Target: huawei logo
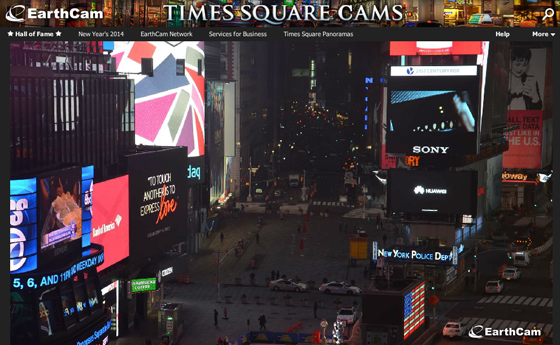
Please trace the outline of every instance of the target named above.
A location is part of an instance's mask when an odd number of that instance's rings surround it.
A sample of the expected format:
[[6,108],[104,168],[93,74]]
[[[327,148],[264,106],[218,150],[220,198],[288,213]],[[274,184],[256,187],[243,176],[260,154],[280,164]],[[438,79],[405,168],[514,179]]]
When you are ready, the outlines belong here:
[[414,192],[416,194],[424,194],[425,190],[422,186],[419,185],[415,187]]

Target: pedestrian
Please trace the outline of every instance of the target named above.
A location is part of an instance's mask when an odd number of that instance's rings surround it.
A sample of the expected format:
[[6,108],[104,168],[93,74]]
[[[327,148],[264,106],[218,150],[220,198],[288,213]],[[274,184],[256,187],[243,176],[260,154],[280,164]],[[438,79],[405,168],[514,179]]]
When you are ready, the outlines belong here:
[[271,273],[271,280],[275,280],[275,276],[276,276],[275,270],[272,270]]
[[276,272],[276,280],[279,280],[280,278],[280,274],[278,269]]
[[224,237],[224,235],[221,231],[220,235],[221,243],[223,243]]
[[259,237],[260,239],[259,233],[256,233],[255,237],[256,241],[257,244],[261,243],[259,241]]
[[387,237],[386,233],[383,235],[383,237],[384,249],[386,246]]
[[301,231],[301,225],[298,221],[297,228],[297,232],[300,233]]
[[339,232],[342,232],[343,225],[342,222],[339,222]]
[[368,268],[366,265],[364,268],[364,273],[363,271],[364,275],[364,279],[365,277],[367,280],[368,276]]
[[229,341],[228,337],[226,336],[225,335],[223,342],[224,345],[228,345],[230,344]]
[[344,232],[347,233],[348,224],[349,223],[345,222],[344,227]]
[[139,322],[140,320],[139,313],[136,313],[134,319],[134,329],[139,329]]
[[378,212],[376,215],[376,221],[377,225],[379,225],[381,220],[380,214]]
[[147,337],[146,340],[146,345],[152,345],[152,342],[150,337]]
[[221,337],[219,337],[217,343],[217,345],[223,345],[223,341]]
[[318,305],[317,301],[315,301],[313,307],[314,314],[314,318],[317,318],[317,313]]
[[218,313],[216,309],[214,309],[214,325],[217,326],[218,324]]
[[266,318],[264,314],[262,313],[261,313],[259,318],[258,319],[260,325],[260,329],[261,331],[264,327],[265,332],[266,330]]

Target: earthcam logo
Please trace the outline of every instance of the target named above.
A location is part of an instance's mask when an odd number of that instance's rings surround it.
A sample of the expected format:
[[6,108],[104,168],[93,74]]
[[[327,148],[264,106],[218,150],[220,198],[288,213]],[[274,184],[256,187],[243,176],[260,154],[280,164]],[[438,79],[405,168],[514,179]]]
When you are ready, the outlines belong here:
[[17,18],[25,12],[26,8],[24,5],[13,5],[7,10],[6,15],[6,19],[9,21],[17,23],[21,23],[25,21],[25,18]]
[[485,327],[482,325],[474,325],[468,332],[469,337],[476,339],[481,339],[486,336],[487,337],[500,337],[507,336],[505,337],[513,336],[520,337],[524,336],[533,337],[539,337],[542,335],[542,331],[536,328],[528,329],[524,329],[520,327],[516,328],[494,329]]
[[81,19],[103,19],[104,16],[103,11],[84,11],[77,8],[72,8],[68,10],[64,9],[56,9],[51,11],[41,10],[34,8],[27,8],[23,5],[12,5],[6,12],[6,20],[16,23],[22,23],[29,19],[74,19],[72,20]]

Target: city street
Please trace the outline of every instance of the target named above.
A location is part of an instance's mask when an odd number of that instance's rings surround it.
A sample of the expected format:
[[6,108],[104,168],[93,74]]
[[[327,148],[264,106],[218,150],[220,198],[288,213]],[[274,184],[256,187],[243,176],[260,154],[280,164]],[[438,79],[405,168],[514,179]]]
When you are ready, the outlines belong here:
[[[497,250],[479,254],[479,260],[484,260],[485,264],[481,266],[481,279],[477,292],[447,312],[443,318],[448,319],[463,318],[469,330],[473,325],[481,325],[495,329],[503,329],[507,327],[515,328],[520,327],[527,329],[536,326],[543,329],[547,336],[547,343],[552,343],[553,333],[552,322],[553,292],[549,277],[550,263],[552,256],[551,250],[532,258],[530,267],[521,269],[522,274],[518,281],[505,281],[504,290],[500,295],[483,295],[483,286],[490,277],[496,274],[498,267],[507,261],[503,259],[505,253]],[[522,339],[517,337],[493,339],[489,337],[480,340],[472,339],[465,337],[462,341],[467,343],[488,344],[498,341],[502,343],[521,343]],[[436,344],[447,344],[455,340],[440,339]]]

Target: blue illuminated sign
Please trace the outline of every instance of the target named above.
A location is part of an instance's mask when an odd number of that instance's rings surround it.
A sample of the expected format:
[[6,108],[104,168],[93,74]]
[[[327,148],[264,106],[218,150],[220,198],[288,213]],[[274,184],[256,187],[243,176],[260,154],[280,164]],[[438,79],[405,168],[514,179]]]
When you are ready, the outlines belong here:
[[426,261],[452,262],[453,252],[441,252],[437,251],[433,252],[424,252],[415,250],[403,251],[398,249],[388,250],[383,249],[379,249],[377,252],[378,257],[384,256],[382,257],[401,259],[405,260]]
[[37,183],[36,178],[31,179],[13,180],[10,181],[10,274],[29,272],[36,269],[37,265],[37,197],[36,193]]
[[34,289],[51,286],[60,283],[67,281],[83,270],[101,265],[104,261],[104,253],[102,252],[94,256],[85,258],[81,260],[69,267],[64,271],[33,276],[18,277],[12,278],[12,289]]
[[92,198],[93,190],[94,166],[82,167],[82,235],[82,248],[88,247],[91,243],[91,231],[92,227],[91,223],[92,215]]
[[96,344],[98,343],[93,343],[97,340],[98,340],[108,333],[107,332],[111,329],[111,320],[108,320],[100,329],[94,332],[91,336],[86,339],[82,341],[77,341],[76,345],[87,345]]
[[201,180],[201,169],[200,167],[196,167],[189,165],[188,168],[188,174],[187,178],[190,179],[197,178],[195,179]]

